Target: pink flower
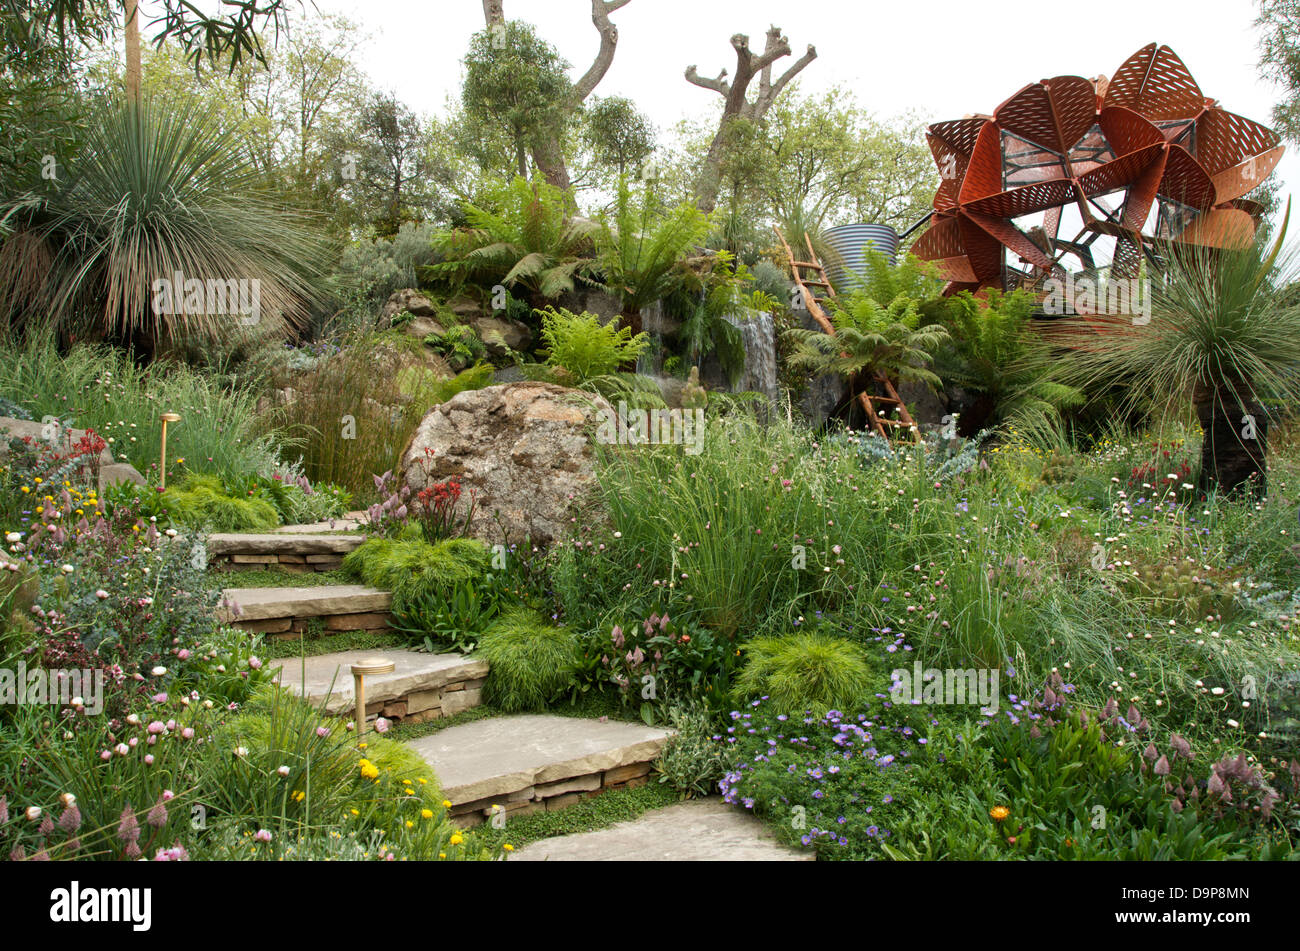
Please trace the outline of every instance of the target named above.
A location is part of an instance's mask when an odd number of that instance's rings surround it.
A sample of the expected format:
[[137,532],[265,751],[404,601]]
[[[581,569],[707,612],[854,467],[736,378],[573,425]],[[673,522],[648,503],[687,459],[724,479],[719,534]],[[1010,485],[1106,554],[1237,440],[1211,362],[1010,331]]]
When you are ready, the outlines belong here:
[[329,736],[331,731],[326,727],[322,726],[318,726],[315,731],[317,736],[321,738],[325,738]]
[[182,728],[181,735],[184,739],[190,739],[194,737],[194,731],[191,727]]
[[391,722],[379,716],[375,723],[375,731],[381,734],[386,733],[389,729]]
[[112,756],[112,752],[108,750],[102,750],[100,754],[100,758],[105,761],[110,760]]
[[192,653],[187,649],[181,649],[177,654],[178,659],[183,661],[189,659]]
[[151,754],[145,754],[144,761],[146,765],[153,765],[154,761],[154,756]]
[[260,669],[262,665],[262,661],[256,656],[250,656],[248,663],[249,667],[254,670]]
[[272,834],[270,831],[263,829],[259,829],[253,836],[254,840],[256,841],[268,843],[272,841]]
[[149,723],[147,727],[147,732],[151,734],[158,734],[163,732],[166,728],[165,724],[156,720]]

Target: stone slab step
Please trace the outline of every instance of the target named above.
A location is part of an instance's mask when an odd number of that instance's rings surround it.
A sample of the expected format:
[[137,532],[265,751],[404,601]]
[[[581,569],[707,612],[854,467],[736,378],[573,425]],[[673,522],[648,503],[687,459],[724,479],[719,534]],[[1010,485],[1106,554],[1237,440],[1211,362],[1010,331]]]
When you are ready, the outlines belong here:
[[221,623],[242,622],[287,618],[306,618],[356,614],[383,614],[391,610],[392,593],[361,585],[331,585],[314,587],[269,587],[224,589],[217,611]]
[[206,544],[208,556],[265,555],[292,554],[297,555],[345,555],[360,546],[365,540],[361,535],[341,535],[298,533],[247,534],[239,533],[218,533],[207,536]]
[[[288,658],[274,662],[278,682],[317,705],[323,702],[328,715],[348,715],[355,706],[354,683],[350,667],[359,660],[379,656],[392,660],[396,666],[392,673],[366,676],[364,681],[368,713],[375,706],[374,714],[400,719],[434,710],[440,715],[450,715],[479,704],[482,683],[489,671],[487,661],[454,653],[435,654],[397,648],[392,649],[347,651],[305,658]],[[401,711],[390,709],[402,705]]]
[[511,861],[813,861],[812,850],[797,850],[779,843],[757,818],[716,798],[687,801],[651,811],[636,819],[596,831],[544,839],[525,846],[511,856]]
[[547,799],[594,791],[645,777],[671,731],[621,721],[586,719],[550,715],[523,715],[491,718],[461,725],[410,742],[410,746],[432,766],[453,809],[494,799],[511,811],[527,807],[540,808]]
[[356,510],[334,520],[307,524],[286,525],[274,530],[277,534],[315,534],[329,532],[356,530],[364,525],[365,513]]

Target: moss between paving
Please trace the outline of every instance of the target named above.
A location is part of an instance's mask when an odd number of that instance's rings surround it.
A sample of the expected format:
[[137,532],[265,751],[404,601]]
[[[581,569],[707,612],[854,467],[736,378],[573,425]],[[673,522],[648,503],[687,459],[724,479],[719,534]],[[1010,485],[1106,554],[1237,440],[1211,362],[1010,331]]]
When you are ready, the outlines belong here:
[[214,573],[213,578],[222,588],[248,588],[281,587],[302,588],[311,587],[355,584],[356,580],[340,570],[321,572],[291,572],[275,567],[264,569],[243,569]]
[[656,782],[652,776],[652,782],[636,789],[607,792],[582,801],[561,810],[528,814],[507,820],[502,829],[485,824],[465,832],[467,846],[491,848],[508,843],[517,849],[529,843],[553,837],[593,831],[638,818],[647,812],[680,801],[681,795],[667,784]]

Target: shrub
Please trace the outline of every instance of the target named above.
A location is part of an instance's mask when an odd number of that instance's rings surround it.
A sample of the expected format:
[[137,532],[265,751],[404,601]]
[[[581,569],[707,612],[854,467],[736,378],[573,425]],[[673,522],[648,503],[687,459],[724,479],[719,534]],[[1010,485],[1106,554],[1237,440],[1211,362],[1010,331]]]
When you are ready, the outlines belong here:
[[660,775],[659,782],[671,785],[685,797],[710,795],[716,791],[718,781],[722,779],[725,769],[720,755],[721,747],[714,737],[717,731],[713,716],[706,708],[694,705],[671,707],[668,712],[668,722],[675,731],[666,741],[654,766]]
[[739,675],[737,687],[753,696],[766,695],[776,709],[792,714],[810,711],[818,715],[829,709],[852,709],[871,688],[872,673],[860,650],[850,642],[812,632],[755,639],[744,648],[748,660]]
[[429,407],[440,399],[438,378],[397,349],[358,338],[305,372],[290,376],[287,384],[297,392],[297,399],[276,412],[298,443],[303,471],[314,482],[337,483],[359,497],[371,492],[372,474],[397,469],[402,453]]
[[392,591],[394,598],[394,608],[401,611],[426,599],[449,594],[457,585],[481,579],[490,568],[490,552],[483,543],[472,539],[448,539],[432,545],[409,536],[398,539],[372,538],[343,558],[342,569],[372,586]]
[[569,629],[548,624],[541,616],[519,608],[501,617],[486,629],[479,644],[479,653],[490,663],[490,672],[485,685],[485,699],[494,705],[511,712],[540,709],[575,684],[574,665],[577,659],[576,640]]
[[271,502],[261,498],[231,495],[227,492],[220,479],[214,476],[190,475],[180,487],[169,487],[162,496],[162,504],[175,523],[204,529],[213,532],[266,532],[280,525],[280,513]]
[[649,345],[649,336],[643,333],[633,336],[630,327],[616,327],[617,321],[602,324],[599,317],[589,313],[576,315],[566,310],[549,307],[542,312],[542,337],[548,348],[547,364],[552,367],[562,367],[573,375],[575,382],[582,383],[615,373],[621,365],[635,362]]
[[47,415],[70,422],[77,429],[92,429],[108,442],[115,459],[128,461],[150,480],[156,482],[161,429],[160,412],[176,411],[183,419],[168,428],[168,460],[184,459],[191,469],[233,477],[257,473],[269,476],[276,463],[277,432],[257,433],[256,397],[244,389],[224,390],[209,377],[178,364],[156,364],[141,370],[125,353],[106,348],[78,346],[61,355],[51,339],[35,335],[22,347],[0,345],[0,393],[19,403],[37,420]]

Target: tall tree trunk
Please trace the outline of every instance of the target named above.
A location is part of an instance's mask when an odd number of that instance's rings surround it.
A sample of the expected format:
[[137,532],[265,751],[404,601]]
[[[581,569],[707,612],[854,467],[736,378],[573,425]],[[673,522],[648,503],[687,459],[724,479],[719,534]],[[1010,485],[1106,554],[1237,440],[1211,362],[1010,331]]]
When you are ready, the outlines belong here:
[[1200,385],[1194,397],[1195,409],[1204,434],[1202,446],[1199,485],[1202,491],[1217,490],[1220,494],[1231,495],[1240,493],[1243,489],[1256,496],[1263,496],[1266,491],[1267,416],[1265,408],[1254,399],[1249,387],[1235,381],[1225,381],[1214,387]]
[[505,0],[483,0],[483,6],[485,21],[489,27],[498,23],[504,23],[505,19],[503,6]]
[[125,0],[125,50],[126,64],[125,81],[127,101],[137,106],[141,101],[141,53],[139,23],[139,13],[137,0]]

